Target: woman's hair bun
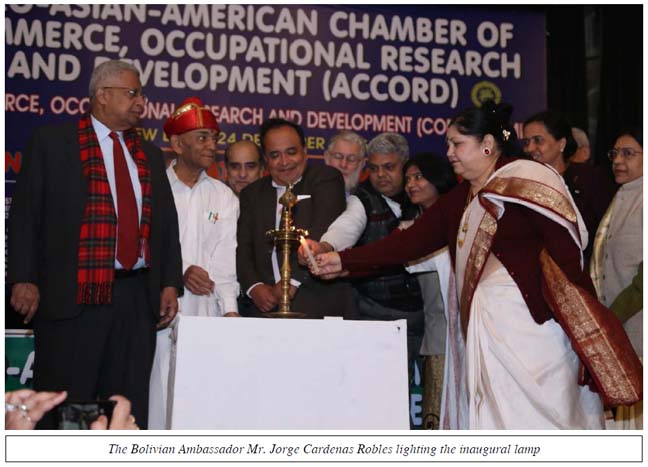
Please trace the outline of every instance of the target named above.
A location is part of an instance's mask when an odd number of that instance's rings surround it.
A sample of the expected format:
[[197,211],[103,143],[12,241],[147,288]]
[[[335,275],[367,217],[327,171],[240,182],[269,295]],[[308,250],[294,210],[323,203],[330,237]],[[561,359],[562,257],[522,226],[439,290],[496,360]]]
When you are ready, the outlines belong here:
[[513,108],[510,104],[504,103],[497,103],[493,100],[490,99],[483,102],[481,107],[484,111],[488,112],[492,112],[494,115],[494,120],[503,124],[510,121],[513,110]]

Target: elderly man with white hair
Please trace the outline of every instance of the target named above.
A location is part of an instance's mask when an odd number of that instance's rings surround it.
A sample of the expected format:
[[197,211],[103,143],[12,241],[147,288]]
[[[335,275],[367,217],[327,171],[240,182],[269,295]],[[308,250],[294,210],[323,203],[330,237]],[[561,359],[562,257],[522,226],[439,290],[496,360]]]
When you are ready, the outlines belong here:
[[[358,195],[370,189],[379,192],[383,200],[397,217],[401,217],[400,202],[405,198],[402,168],[409,155],[409,148],[406,140],[402,135],[395,133],[382,133],[372,139],[367,147],[368,160],[363,162],[362,167],[367,163],[369,170],[369,179],[351,190],[347,189],[347,208],[336,220],[322,237],[320,242],[309,241],[310,246],[314,253],[337,251],[354,246],[361,237],[367,226],[367,211]],[[325,162],[329,165],[339,168],[335,163],[336,158],[331,157],[332,148],[336,148],[346,134],[358,135],[352,132],[341,132],[332,138],[325,155]],[[357,174],[345,175],[345,185],[359,175],[361,169],[357,169]],[[301,246],[299,250],[301,260],[305,263],[307,259]],[[358,149],[362,147],[362,143],[357,142]],[[398,201],[393,200],[398,197]]]
[[366,157],[367,145],[365,140],[358,134],[352,131],[344,130],[339,132],[332,137],[324,154],[324,159],[326,164],[337,169],[342,173],[345,183],[345,190],[348,196],[353,193],[358,183],[360,175],[366,164]]
[[[332,137],[324,154],[325,164],[338,169],[344,177],[347,206],[345,210],[329,228],[330,233],[325,241],[323,237],[320,243],[309,239],[307,241],[314,253],[328,252],[353,246],[359,239],[366,226],[366,216],[364,207],[358,197],[354,195],[362,171],[366,164],[367,145],[366,140],[353,131],[344,130],[339,132]],[[308,261],[304,248],[300,246],[298,253],[300,263],[305,265]]]

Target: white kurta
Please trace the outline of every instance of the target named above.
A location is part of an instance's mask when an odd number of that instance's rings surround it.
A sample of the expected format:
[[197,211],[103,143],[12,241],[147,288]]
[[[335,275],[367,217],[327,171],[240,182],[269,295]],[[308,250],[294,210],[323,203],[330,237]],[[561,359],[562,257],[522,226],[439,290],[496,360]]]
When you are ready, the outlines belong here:
[[[226,312],[238,312],[237,301],[239,290],[236,274],[236,229],[239,212],[239,201],[230,188],[223,183],[210,177],[204,171],[195,186],[189,187],[178,179],[173,168],[175,160],[166,171],[174,197],[178,218],[183,265],[183,274],[190,265],[196,265],[207,271],[211,280],[215,282],[214,292],[207,296],[195,295],[185,288],[183,296],[178,299],[179,307],[178,320],[182,315],[195,316],[223,316]],[[151,377],[149,404],[149,429],[167,429],[169,371],[172,367],[171,361],[174,350],[174,322],[166,329],[158,331],[155,355]]]
[[214,294],[207,296],[196,296],[186,289],[183,296],[179,300],[181,314],[196,316],[221,316],[229,312],[237,312],[237,298],[239,294],[239,286],[236,275],[236,229],[239,212],[239,201],[230,188],[223,183],[210,177],[204,171],[195,185],[190,188],[178,179],[173,168],[174,160],[167,171],[177,211],[184,273],[190,265],[196,265],[207,271],[210,277],[215,283]]

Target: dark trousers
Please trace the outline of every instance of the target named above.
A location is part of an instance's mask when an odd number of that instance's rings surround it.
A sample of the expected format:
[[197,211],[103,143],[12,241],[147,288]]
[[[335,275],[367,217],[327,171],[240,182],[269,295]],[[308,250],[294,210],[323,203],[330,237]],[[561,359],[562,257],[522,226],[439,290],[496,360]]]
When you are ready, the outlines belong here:
[[[68,391],[68,400],[86,400],[105,399],[116,394],[123,395],[131,401],[133,414],[141,428],[147,427],[149,382],[155,348],[156,325],[148,294],[147,273],[134,276],[116,279],[113,288],[113,303],[109,305],[84,305],[79,315],[72,319],[58,320],[38,319],[38,312],[34,321],[35,352],[34,373],[34,389],[40,391]],[[50,429],[56,428],[56,418],[51,414],[39,423],[39,428]]]

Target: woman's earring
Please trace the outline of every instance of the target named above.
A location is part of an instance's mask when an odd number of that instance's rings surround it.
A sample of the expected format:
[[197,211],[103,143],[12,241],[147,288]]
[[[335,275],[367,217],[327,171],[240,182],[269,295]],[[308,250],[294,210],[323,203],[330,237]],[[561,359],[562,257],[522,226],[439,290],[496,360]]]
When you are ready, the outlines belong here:
[[488,148],[486,147],[482,149],[482,151],[483,155],[487,157],[490,156],[491,152],[492,151]]

